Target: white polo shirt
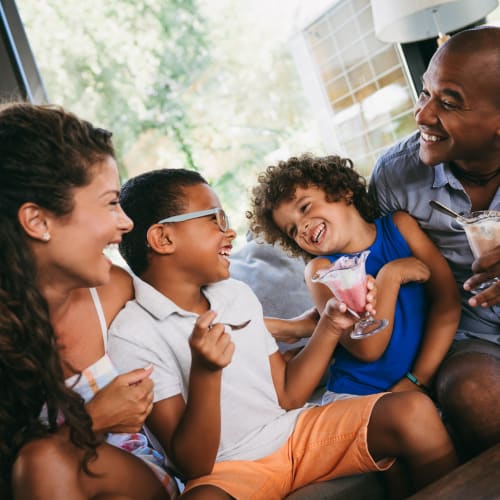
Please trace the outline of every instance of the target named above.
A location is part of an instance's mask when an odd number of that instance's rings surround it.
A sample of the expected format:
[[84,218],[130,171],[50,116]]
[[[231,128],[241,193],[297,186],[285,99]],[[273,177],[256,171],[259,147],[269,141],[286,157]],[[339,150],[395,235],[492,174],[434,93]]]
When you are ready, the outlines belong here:
[[[206,287],[202,290],[210,304],[211,309],[218,313],[216,321],[238,324],[250,319],[249,325],[243,329],[231,332],[235,350],[231,363],[223,369],[221,397],[221,439],[216,460],[254,460],[268,455],[283,445],[293,430],[297,417],[304,408],[288,411],[280,407],[271,376],[269,358],[278,348],[275,340],[265,327],[261,305],[255,295],[247,285],[237,280],[228,279]],[[134,278],[135,300],[129,302],[112,323],[109,333],[108,351],[115,364],[123,373],[153,363],[154,402],[180,394],[187,399],[191,357],[188,341],[198,315],[192,312],[184,310],[148,284],[138,278]]]

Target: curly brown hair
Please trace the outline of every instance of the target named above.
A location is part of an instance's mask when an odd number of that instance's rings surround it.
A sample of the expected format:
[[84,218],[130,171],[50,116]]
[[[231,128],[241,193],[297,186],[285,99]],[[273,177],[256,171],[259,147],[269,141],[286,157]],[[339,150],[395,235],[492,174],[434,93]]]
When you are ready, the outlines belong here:
[[273,211],[283,202],[292,200],[298,187],[305,188],[313,186],[324,190],[328,202],[334,202],[351,199],[361,216],[368,222],[373,222],[378,215],[378,209],[374,201],[367,191],[366,179],[356,172],[350,159],[334,155],[319,157],[307,153],[298,157],[292,157],[275,165],[268,166],[258,177],[258,184],[252,188],[251,208],[246,214],[250,222],[250,229],[256,236],[260,236],[269,243],[273,244],[277,242],[291,255],[303,257],[308,261],[313,257],[300,248],[295,241],[279,229],[273,218]]
[[[70,431],[70,440],[84,451],[83,469],[87,471],[87,464],[95,455],[100,440],[93,434],[91,417],[87,414],[82,398],[65,384],[58,342],[50,321],[48,305],[37,285],[38,271],[35,258],[17,216],[21,204],[31,201],[61,217],[71,213],[74,205],[74,188],[87,185],[92,181],[97,162],[114,155],[110,132],[97,128],[56,106],[39,106],[23,103],[0,106],[0,263],[0,409],[0,496],[9,498],[11,468],[22,445],[33,439],[50,435],[57,430],[57,413],[61,412]],[[39,418],[43,405],[47,407],[48,423]]]

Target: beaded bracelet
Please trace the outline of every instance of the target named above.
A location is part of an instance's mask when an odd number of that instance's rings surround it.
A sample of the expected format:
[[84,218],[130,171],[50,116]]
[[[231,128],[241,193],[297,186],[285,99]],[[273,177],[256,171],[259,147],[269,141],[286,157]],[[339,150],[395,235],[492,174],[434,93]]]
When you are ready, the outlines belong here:
[[424,391],[429,392],[430,392],[429,388],[427,387],[419,381],[417,377],[410,372],[407,372],[406,375],[407,378],[413,383],[417,386],[423,389]]

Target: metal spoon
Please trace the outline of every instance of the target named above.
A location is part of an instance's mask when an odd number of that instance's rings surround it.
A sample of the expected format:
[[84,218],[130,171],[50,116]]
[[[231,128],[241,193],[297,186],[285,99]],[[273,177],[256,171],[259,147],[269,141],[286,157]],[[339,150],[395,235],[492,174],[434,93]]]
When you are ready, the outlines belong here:
[[[249,324],[251,320],[248,320],[244,322],[239,324],[235,324],[223,322],[219,322],[222,324],[227,327],[228,327],[233,331],[239,330],[244,328]],[[210,324],[209,329],[212,328],[213,325],[211,325]]]
[[467,220],[468,218],[456,212],[440,202],[435,200],[430,200],[429,203],[432,207],[445,214],[451,217],[460,221],[461,220]]
[[228,327],[232,330],[234,331],[239,330],[244,328],[249,324],[251,320],[248,320],[240,324],[222,323],[223,324]]

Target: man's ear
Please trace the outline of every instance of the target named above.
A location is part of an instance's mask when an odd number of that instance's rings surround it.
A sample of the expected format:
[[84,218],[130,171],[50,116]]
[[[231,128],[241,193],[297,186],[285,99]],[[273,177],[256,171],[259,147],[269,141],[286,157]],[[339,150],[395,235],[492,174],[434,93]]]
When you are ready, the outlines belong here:
[[173,236],[173,232],[169,226],[164,224],[154,224],[150,226],[147,232],[147,242],[149,247],[155,252],[159,254],[172,254],[175,250],[175,244]]
[[47,215],[46,211],[33,202],[26,202],[18,209],[18,219],[21,226],[23,228],[27,235],[34,239],[46,242],[50,240],[50,219]]

